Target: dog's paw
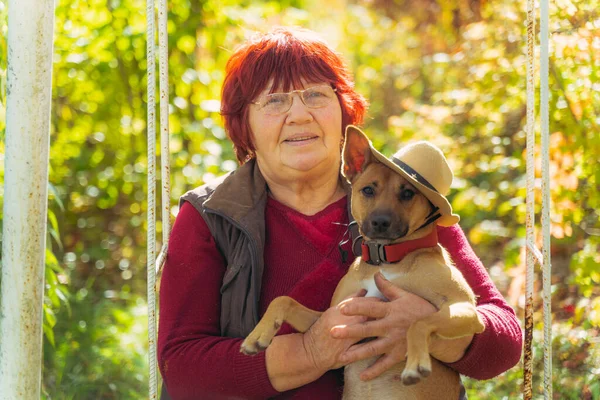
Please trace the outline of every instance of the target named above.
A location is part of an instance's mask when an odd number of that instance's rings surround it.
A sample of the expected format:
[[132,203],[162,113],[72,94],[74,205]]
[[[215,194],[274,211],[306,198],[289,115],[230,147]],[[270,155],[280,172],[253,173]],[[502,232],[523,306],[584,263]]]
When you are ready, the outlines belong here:
[[270,345],[271,340],[265,342],[265,341],[261,342],[260,340],[251,340],[249,336],[240,346],[240,352],[246,355],[255,355],[264,350]]
[[423,378],[428,377],[431,373],[431,366],[418,365],[418,371],[421,377]]
[[430,358],[426,357],[416,364],[416,368],[405,368],[402,374],[402,382],[406,385],[412,385],[420,382],[421,379],[428,377],[431,373],[432,367]]
[[263,320],[248,336],[243,342],[240,347],[240,352],[247,355],[254,355],[266,349],[271,343],[273,338],[281,326],[281,321],[274,321],[272,325],[266,329],[265,328],[266,323]]
[[419,383],[421,379],[421,375],[416,371],[410,370],[406,370],[406,369],[402,372],[401,376],[403,384],[407,386],[412,385]]

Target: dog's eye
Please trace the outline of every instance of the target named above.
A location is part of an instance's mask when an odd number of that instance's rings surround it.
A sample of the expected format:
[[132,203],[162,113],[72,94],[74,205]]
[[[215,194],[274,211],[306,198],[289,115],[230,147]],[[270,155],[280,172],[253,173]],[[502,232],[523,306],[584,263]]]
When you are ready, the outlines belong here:
[[404,189],[400,194],[400,200],[405,201],[411,200],[414,197],[415,193],[413,190],[408,189]]
[[366,197],[370,197],[374,196],[375,192],[374,190],[371,186],[367,186],[360,190]]

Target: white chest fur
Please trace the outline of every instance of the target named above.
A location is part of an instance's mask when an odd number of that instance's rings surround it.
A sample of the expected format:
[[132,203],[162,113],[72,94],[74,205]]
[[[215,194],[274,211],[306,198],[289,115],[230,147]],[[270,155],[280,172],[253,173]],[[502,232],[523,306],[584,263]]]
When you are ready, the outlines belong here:
[[[379,298],[383,300],[388,300],[379,290],[376,284],[374,278],[374,274],[371,278],[365,279],[361,282],[362,287],[367,290],[366,297],[375,297]],[[401,273],[392,273],[384,269],[379,270],[385,278],[391,281],[395,280],[403,274]]]

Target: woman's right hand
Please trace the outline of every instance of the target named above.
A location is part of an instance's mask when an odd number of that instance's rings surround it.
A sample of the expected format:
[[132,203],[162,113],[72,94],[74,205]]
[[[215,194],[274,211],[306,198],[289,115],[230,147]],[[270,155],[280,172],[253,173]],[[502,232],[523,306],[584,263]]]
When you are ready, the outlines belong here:
[[342,314],[340,310],[342,305],[348,300],[354,297],[363,297],[367,292],[363,289],[362,290],[348,297],[338,305],[328,308],[303,336],[303,344],[308,359],[311,360],[315,368],[323,373],[331,369],[336,369],[344,366],[348,363],[342,363],[339,359],[341,355],[351,346],[362,339],[351,338],[341,339],[331,337],[331,329],[337,326],[350,325],[364,322],[367,318],[363,316],[349,316]]

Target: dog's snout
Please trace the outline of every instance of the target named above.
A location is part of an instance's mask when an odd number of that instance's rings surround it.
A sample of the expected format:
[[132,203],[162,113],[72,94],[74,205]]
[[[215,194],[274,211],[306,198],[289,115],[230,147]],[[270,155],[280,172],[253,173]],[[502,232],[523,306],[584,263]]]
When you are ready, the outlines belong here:
[[408,224],[404,223],[400,218],[391,211],[380,211],[369,214],[361,223],[362,234],[367,238],[371,240],[375,239],[394,240],[405,235],[408,229]]
[[370,222],[372,230],[377,233],[383,233],[387,231],[391,225],[391,215],[387,215],[383,214],[385,215],[379,215],[372,217]]

